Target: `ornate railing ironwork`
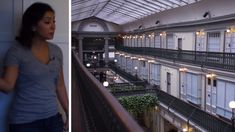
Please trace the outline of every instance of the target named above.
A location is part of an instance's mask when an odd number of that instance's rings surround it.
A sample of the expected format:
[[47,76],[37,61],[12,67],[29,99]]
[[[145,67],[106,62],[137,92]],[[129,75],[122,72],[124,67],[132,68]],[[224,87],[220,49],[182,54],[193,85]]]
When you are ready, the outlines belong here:
[[204,111],[197,107],[183,101],[165,92],[160,90],[161,89],[156,89],[157,96],[160,102],[161,102],[167,106],[167,107],[172,109],[178,113],[185,117],[190,121],[193,122],[199,126],[210,132],[231,132],[232,128],[232,125],[228,122],[212,115]]
[[231,53],[213,52],[197,51],[179,50],[175,50],[159,48],[141,47],[132,47],[116,46],[116,49],[122,51],[129,53],[141,55],[145,55],[153,57],[157,57],[175,61],[183,62],[188,63],[195,65],[197,65],[204,68],[210,68],[222,70],[227,71],[235,71],[235,53]]

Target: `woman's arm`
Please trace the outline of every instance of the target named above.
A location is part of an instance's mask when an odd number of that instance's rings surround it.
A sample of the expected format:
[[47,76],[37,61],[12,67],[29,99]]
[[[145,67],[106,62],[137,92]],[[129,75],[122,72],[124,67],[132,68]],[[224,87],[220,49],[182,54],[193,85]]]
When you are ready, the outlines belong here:
[[63,70],[63,69],[62,67],[60,73],[57,83],[57,95],[60,102],[66,114],[68,115],[68,105],[69,105],[68,101],[68,97],[64,81]]
[[7,92],[8,92],[12,91],[15,85],[17,77],[18,77],[18,66],[7,66],[5,69],[4,75],[1,79],[0,77],[0,91]]

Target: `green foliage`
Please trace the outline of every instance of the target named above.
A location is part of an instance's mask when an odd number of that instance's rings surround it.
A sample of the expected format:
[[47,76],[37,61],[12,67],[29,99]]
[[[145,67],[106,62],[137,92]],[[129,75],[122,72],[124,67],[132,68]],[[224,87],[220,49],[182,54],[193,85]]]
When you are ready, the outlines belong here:
[[120,103],[125,109],[131,113],[136,117],[140,114],[141,114],[146,110],[156,106],[157,104],[158,106],[158,100],[156,96],[150,94],[146,94],[142,96],[136,96],[138,95],[132,96],[125,96],[118,98],[118,99]]
[[146,89],[142,86],[129,85],[127,86],[113,86],[109,87],[110,91],[112,92],[125,91],[139,90],[141,90]]

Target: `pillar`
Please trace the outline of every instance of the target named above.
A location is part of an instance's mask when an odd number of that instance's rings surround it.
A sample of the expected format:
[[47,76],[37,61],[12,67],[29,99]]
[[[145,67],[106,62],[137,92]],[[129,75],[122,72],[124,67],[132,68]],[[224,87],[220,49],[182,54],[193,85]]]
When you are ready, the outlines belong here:
[[105,66],[108,66],[109,57],[108,44],[108,37],[106,35],[105,40],[105,47],[104,45],[105,51]]
[[83,37],[79,37],[79,57],[81,61],[82,63],[83,61]]

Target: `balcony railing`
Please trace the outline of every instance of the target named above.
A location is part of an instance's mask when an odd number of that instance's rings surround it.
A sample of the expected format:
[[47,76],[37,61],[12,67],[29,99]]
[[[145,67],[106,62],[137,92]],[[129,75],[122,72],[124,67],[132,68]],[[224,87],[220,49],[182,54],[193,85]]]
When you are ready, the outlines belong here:
[[158,99],[160,99],[158,100],[167,106],[167,107],[172,109],[188,119],[188,120],[193,122],[199,126],[210,132],[231,132],[232,128],[231,124],[230,123],[226,121],[216,117],[209,114],[197,107],[183,101],[165,92],[160,90],[161,89],[156,89]]
[[122,51],[129,53],[141,55],[145,55],[149,56],[162,58],[171,60],[176,61],[188,63],[192,64],[197,65],[204,68],[211,68],[218,69],[226,71],[235,71],[235,53],[231,53],[211,52],[195,51],[179,50],[175,50],[158,48],[142,47],[132,47],[116,46],[116,49]]
[[109,68],[110,68],[118,74],[130,82],[136,85],[140,85],[144,86],[148,83],[147,82],[142,80],[137,77],[137,75],[135,76],[132,75],[119,68],[118,66],[111,62],[109,64]]
[[76,93],[72,93],[73,99],[78,99],[72,101],[73,109],[73,115],[72,120],[77,122],[73,122],[72,127],[72,131],[80,131],[84,132],[88,131],[95,132],[143,132],[142,128],[136,123],[133,119],[118,102],[114,96],[110,93],[108,91],[83,65],[80,61],[75,53],[73,53],[72,60],[73,71],[72,74],[73,75],[72,82],[72,90]]

